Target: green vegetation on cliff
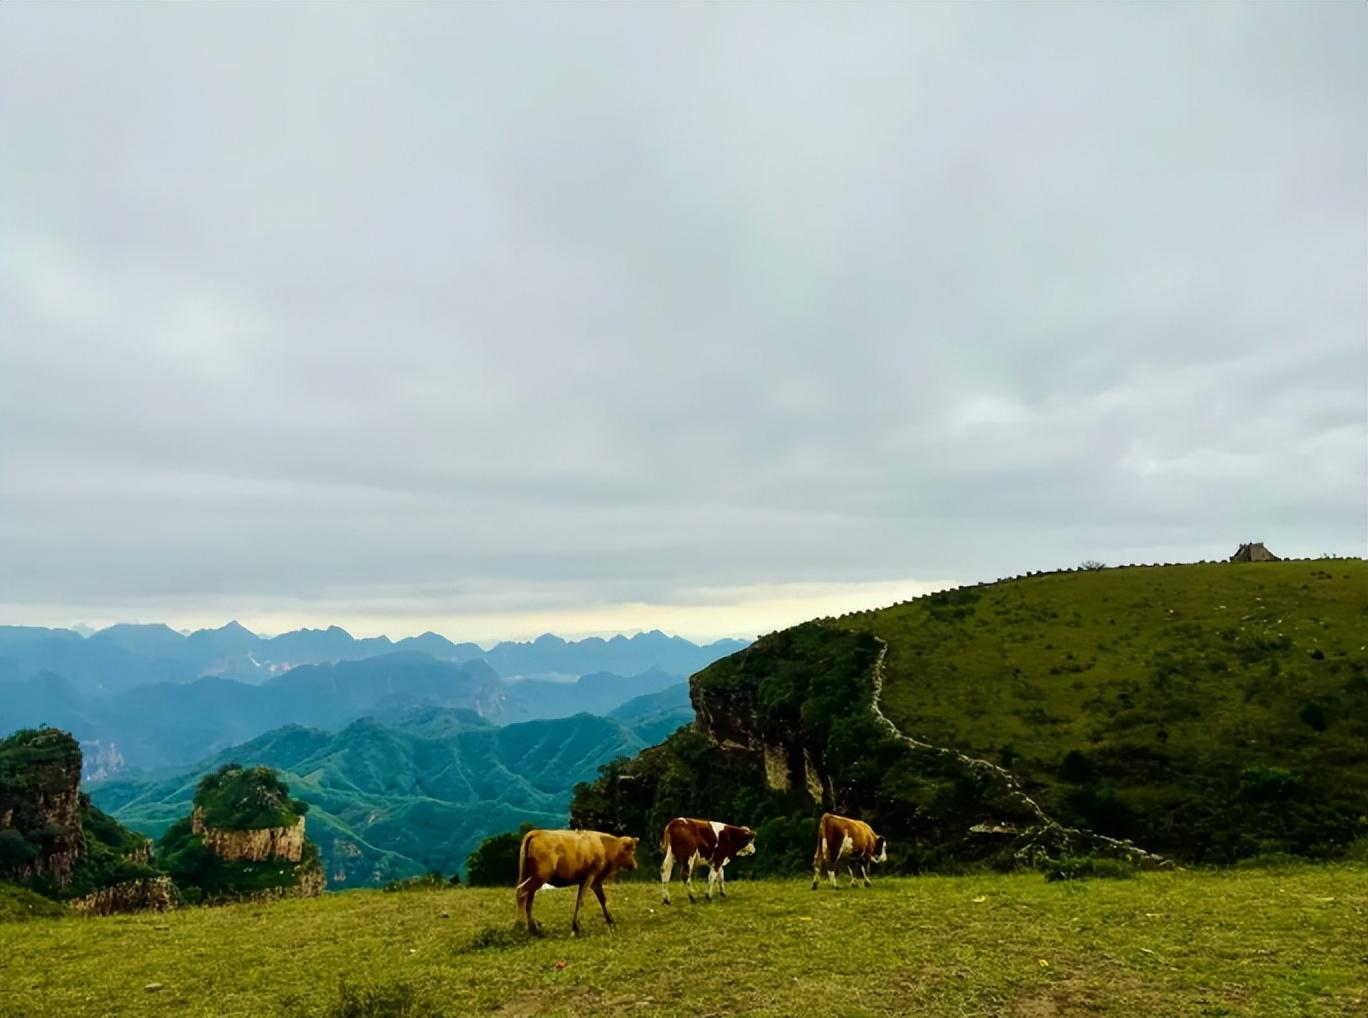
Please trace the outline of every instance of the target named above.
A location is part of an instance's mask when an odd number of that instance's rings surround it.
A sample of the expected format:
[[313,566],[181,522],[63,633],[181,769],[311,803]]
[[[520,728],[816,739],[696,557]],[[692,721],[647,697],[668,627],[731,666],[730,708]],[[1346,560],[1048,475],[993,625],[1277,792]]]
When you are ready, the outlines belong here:
[[238,829],[257,829],[293,826],[308,810],[308,803],[290,798],[288,787],[271,768],[263,766],[245,768],[235,763],[228,763],[202,778],[198,783],[193,803],[201,812],[204,822],[211,827]]
[[157,861],[173,880],[185,901],[190,904],[216,903],[273,892],[284,892],[296,888],[305,874],[320,869],[318,850],[312,841],[305,841],[300,861],[296,862],[274,859],[259,861],[225,860],[214,854],[192,830],[189,818],[174,823],[157,843]]

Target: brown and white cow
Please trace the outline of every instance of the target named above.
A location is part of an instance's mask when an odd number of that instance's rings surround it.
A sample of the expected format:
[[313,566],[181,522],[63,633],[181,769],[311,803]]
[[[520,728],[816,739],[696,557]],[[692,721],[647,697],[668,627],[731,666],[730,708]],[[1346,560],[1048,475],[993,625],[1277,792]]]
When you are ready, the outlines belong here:
[[887,858],[887,840],[875,834],[870,825],[862,821],[824,812],[819,822],[818,843],[814,858],[814,877],[812,889],[817,890],[824,869],[829,875],[833,889],[837,887],[837,871],[842,860],[846,858],[851,876],[851,886],[855,886],[857,870],[866,886],[870,885],[868,864],[885,862]]
[[592,888],[602,908],[605,920],[611,928],[614,921],[608,909],[602,882],[620,870],[636,870],[635,850],[639,839],[583,830],[533,830],[528,832],[522,840],[519,857],[519,881],[516,891],[517,915],[525,922],[530,933],[540,935],[541,930],[531,914],[533,896],[542,886],[563,887],[579,885],[572,922],[572,933],[576,935],[580,932],[578,917],[586,887]]
[[692,882],[693,870],[701,861],[709,866],[708,888],[704,896],[710,901],[715,883],[721,896],[725,897],[725,867],[733,858],[754,855],[756,832],[747,827],[730,825],[721,822],[680,817],[670,821],[664,829],[662,843],[663,858],[661,876],[663,904],[671,904],[669,885],[676,862],[682,864],[684,881],[690,902],[695,901]]

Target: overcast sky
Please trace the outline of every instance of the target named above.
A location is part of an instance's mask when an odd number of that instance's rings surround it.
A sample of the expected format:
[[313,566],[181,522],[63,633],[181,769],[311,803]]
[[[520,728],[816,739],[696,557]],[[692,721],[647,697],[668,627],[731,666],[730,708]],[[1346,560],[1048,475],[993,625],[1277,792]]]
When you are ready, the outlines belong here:
[[1075,564],[1222,557],[1252,538],[1283,554],[1364,553],[1368,511],[1368,84],[1363,3],[1182,5],[634,6],[0,5],[0,621],[58,625],[138,619],[198,627],[237,618],[264,631],[337,622],[360,634],[440,631],[458,639],[661,628],[696,636],[750,635],[817,614],[896,601],[934,585]]

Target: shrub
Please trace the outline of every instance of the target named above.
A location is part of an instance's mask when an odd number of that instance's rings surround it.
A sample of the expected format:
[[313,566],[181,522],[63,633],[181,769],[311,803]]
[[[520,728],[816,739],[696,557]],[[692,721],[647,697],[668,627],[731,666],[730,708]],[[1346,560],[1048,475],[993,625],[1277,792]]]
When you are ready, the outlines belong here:
[[518,871],[518,856],[523,836],[532,829],[532,825],[524,823],[516,833],[508,832],[487,838],[467,859],[466,880],[468,886],[501,886],[516,882]]
[[459,875],[453,875],[451,884],[439,871],[431,871],[424,874],[391,881],[383,886],[382,891],[389,892],[434,890],[442,890],[459,883]]
[[1317,732],[1325,731],[1329,723],[1328,716],[1324,704],[1316,700],[1312,700],[1304,703],[1299,713],[1299,718],[1307,725]]
[[1255,767],[1245,769],[1240,776],[1238,795],[1242,800],[1254,802],[1287,801],[1300,794],[1302,788],[1300,778],[1292,772],[1283,768],[1273,767]]
[[12,870],[31,862],[38,855],[38,848],[24,837],[18,830],[11,828],[0,829],[0,872]]

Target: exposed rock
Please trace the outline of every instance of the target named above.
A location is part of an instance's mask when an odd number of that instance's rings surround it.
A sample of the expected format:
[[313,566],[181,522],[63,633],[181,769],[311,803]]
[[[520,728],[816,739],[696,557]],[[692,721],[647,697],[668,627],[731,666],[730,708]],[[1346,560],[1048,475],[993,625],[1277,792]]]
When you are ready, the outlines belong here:
[[200,836],[208,849],[226,861],[244,861],[259,862],[276,861],[299,862],[302,857],[305,839],[305,818],[301,816],[292,826],[251,829],[225,829],[208,826],[203,819],[203,811],[196,806],[191,817],[192,832]]
[[785,791],[790,788],[790,776],[787,749],[782,746],[766,744],[764,748],[764,761],[767,786],[772,790]]
[[67,733],[52,728],[23,731],[3,740],[3,764],[0,768],[0,831],[13,830],[30,848],[31,858],[13,863],[1,876],[21,882],[46,875],[58,889],[67,886],[86,845],[82,830],[80,790],[81,756],[78,743]]
[[98,739],[82,742],[81,747],[83,760],[82,777],[83,781],[98,781],[111,777],[125,769],[125,762],[115,742],[104,743]]
[[180,903],[180,897],[171,879],[165,876],[154,876],[112,885],[71,901],[70,906],[78,912],[90,915],[100,915],[147,910],[161,912],[176,908]]
[[153,841],[148,837],[140,846],[129,851],[124,854],[124,859],[131,863],[150,867],[153,862]]

